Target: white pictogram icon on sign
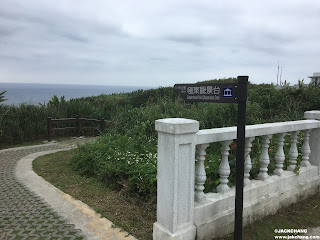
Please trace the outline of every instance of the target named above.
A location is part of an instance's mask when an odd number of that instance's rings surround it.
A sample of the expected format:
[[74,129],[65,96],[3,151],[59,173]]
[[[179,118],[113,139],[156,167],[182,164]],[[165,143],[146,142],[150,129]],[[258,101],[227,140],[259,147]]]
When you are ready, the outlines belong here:
[[223,88],[223,97],[232,97],[233,96],[232,93],[232,88]]

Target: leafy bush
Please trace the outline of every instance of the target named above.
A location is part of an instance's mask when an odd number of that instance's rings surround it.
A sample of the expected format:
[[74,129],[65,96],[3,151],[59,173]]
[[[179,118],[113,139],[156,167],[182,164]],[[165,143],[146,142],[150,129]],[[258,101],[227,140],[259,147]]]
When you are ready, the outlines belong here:
[[99,138],[96,142],[83,145],[76,150],[72,163],[76,170],[83,174],[96,177],[103,181],[122,189],[127,192],[134,193],[141,197],[146,197],[155,196],[156,190],[156,145],[150,142],[146,142],[137,144],[129,137],[122,135],[106,135]]

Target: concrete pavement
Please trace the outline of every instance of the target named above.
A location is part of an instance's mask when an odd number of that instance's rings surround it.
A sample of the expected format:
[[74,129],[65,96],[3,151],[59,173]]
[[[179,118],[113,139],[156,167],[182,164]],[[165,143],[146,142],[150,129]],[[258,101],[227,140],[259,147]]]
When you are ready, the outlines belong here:
[[57,143],[50,143],[41,145],[0,150],[0,239],[83,239],[96,240],[105,239],[116,240],[120,239],[131,240],[136,240],[134,237],[125,232],[113,227],[113,223],[102,217],[85,204],[64,193],[47,182],[33,172],[32,167],[32,161],[39,156],[54,152],[73,148],[87,140],[85,139],[76,139]]

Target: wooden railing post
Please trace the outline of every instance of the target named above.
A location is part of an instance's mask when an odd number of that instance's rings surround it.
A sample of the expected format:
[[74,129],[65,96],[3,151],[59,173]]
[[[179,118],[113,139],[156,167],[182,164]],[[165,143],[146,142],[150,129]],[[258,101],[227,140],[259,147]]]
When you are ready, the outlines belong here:
[[49,142],[52,141],[52,126],[51,117],[48,117],[47,120],[47,126],[48,136],[48,140]]
[[80,120],[78,114],[76,117],[76,136],[79,137],[80,137]]
[[100,124],[101,132],[103,132],[105,127],[105,123],[104,118],[102,118]]

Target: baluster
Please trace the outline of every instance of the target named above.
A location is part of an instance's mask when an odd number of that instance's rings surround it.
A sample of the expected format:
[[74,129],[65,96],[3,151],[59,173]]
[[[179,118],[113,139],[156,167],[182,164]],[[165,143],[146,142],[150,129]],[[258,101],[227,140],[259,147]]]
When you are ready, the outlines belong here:
[[199,144],[201,145],[197,145],[197,162],[196,166],[195,183],[195,201],[200,202],[203,197],[204,197],[204,192],[202,191],[206,188],[204,188],[204,184],[206,180],[206,174],[204,164],[205,157],[206,153],[206,148],[210,145],[208,144]]
[[262,137],[262,152],[259,160],[260,164],[260,172],[258,175],[258,179],[263,180],[264,180],[269,177],[268,172],[267,174],[268,169],[269,168],[267,168],[270,162],[268,152],[268,147],[270,142],[269,138],[270,139],[272,135],[265,135],[263,136]]
[[223,140],[221,149],[222,157],[221,162],[219,168],[220,179],[220,183],[217,187],[217,192],[222,193],[223,193],[231,188],[227,185],[228,181],[228,178],[230,174],[230,166],[228,161],[228,157],[230,148],[229,146],[232,142],[232,140],[226,140],[228,141],[224,141]]
[[284,138],[286,134],[287,133],[279,133],[278,136],[277,151],[275,156],[276,164],[276,168],[273,173],[279,176],[281,176],[282,175],[284,171],[283,170],[283,165],[285,158],[284,149],[283,151],[284,142]]
[[300,131],[295,131],[291,133],[291,146],[289,152],[289,162],[290,164],[287,169],[289,171],[294,171],[294,170],[296,167],[297,159],[298,155],[297,142],[297,136],[299,132]]
[[304,139],[302,148],[301,153],[302,151],[302,158],[301,167],[307,167],[311,165],[309,161],[309,155],[311,151],[310,150],[309,142],[310,132],[312,130],[304,130]]
[[251,150],[252,146],[251,142],[256,138],[254,137],[250,137],[245,139],[245,159],[244,176],[244,185],[250,183],[250,178],[249,180],[250,175],[250,171],[252,167],[252,165],[250,155]]

